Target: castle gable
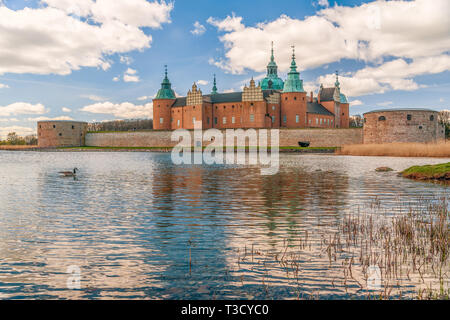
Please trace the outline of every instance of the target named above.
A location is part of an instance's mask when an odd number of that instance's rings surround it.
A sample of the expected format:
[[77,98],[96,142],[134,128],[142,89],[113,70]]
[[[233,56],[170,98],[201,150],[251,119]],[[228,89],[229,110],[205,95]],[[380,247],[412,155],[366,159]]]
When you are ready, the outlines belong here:
[[192,87],[192,90],[189,90],[189,91],[186,98],[186,105],[190,106],[195,105],[200,105],[203,103],[202,92],[199,88],[198,90],[197,87],[195,83],[194,83]]
[[260,86],[256,87],[255,85],[255,81],[253,79],[250,81],[250,85],[249,87],[245,86],[242,95],[242,101],[264,101],[263,92]]

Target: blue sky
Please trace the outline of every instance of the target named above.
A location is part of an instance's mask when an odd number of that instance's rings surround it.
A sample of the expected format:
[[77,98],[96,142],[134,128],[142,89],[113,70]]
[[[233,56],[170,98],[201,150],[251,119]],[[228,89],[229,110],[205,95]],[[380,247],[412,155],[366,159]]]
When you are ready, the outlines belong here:
[[195,80],[205,94],[211,91],[213,74],[217,74],[218,91],[238,91],[252,76],[261,80],[269,58],[271,41],[275,42],[275,55],[280,77],[285,78],[291,55],[291,45],[295,43],[297,60],[307,91],[316,91],[322,82],[326,87],[334,82],[333,73],[338,69],[341,75],[341,89],[352,102],[351,114],[359,114],[374,109],[400,107],[447,109],[450,98],[450,34],[448,1],[433,1],[433,8],[426,0],[408,1],[278,1],[218,1],[206,0],[163,2],[140,0],[118,1],[116,5],[107,0],[58,0],[28,1],[4,0],[0,3],[0,47],[7,49],[0,52],[0,138],[13,129],[21,134],[33,133],[38,119],[71,119],[89,121],[151,116],[151,98],[158,91],[166,63],[169,69],[169,77],[177,94],[185,95]]

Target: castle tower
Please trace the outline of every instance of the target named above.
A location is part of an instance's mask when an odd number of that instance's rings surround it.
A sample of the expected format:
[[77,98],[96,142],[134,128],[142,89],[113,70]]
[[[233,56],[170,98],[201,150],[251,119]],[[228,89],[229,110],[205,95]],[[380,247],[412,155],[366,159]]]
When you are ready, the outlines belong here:
[[176,98],[174,92],[171,87],[171,84],[168,78],[167,66],[165,66],[165,77],[161,84],[161,88],[158,92],[156,96],[153,100],[153,128],[156,130],[171,130],[171,108]]
[[349,128],[349,103],[346,97],[340,90],[340,85],[337,70],[336,72],[336,80],[335,87],[339,92],[339,114],[340,122],[339,124],[341,128]]
[[293,51],[291,64],[287,79],[284,84],[284,88],[281,94],[281,127],[302,128],[306,126],[307,116],[307,108],[306,93],[303,87],[303,82],[299,76],[300,74],[297,70],[297,66],[295,60],[295,49],[293,45]]
[[334,91],[333,98],[335,106],[334,110],[336,127],[341,127],[341,112],[342,114],[341,107],[341,102],[340,104],[341,99],[340,90],[339,75],[337,70],[335,73],[336,74],[336,78]]
[[212,91],[211,94],[213,95],[218,93],[216,83],[216,76],[214,73],[214,78]]
[[275,61],[274,56],[273,42],[272,41],[272,45],[270,61],[268,65],[267,66],[267,74],[265,78],[261,81],[261,86],[262,90],[270,90],[268,89],[277,90],[283,90],[284,84],[283,80],[277,76],[277,65]]

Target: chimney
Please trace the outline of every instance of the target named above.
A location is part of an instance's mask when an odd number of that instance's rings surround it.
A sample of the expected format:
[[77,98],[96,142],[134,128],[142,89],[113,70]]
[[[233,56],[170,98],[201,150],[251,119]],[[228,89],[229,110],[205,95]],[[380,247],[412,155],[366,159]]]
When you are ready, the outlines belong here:
[[313,91],[311,91],[310,94],[310,101],[312,104],[313,100]]
[[320,96],[321,92],[319,91],[317,98],[319,105],[321,102],[321,97]]

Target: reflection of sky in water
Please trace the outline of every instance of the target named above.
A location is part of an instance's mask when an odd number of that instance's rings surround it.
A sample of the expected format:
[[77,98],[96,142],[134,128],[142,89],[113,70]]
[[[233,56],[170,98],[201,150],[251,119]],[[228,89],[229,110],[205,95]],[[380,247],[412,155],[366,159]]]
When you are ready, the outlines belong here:
[[[377,197],[386,214],[397,214],[410,204],[448,195],[448,187],[405,180],[392,173],[375,173],[375,167],[387,165],[398,171],[416,164],[442,163],[450,160],[358,157],[338,157],[322,155],[281,155],[279,174],[272,176],[261,176],[257,166],[173,166],[169,154],[147,153],[46,153],[0,152],[0,298],[253,298],[266,298],[263,280],[271,286],[270,292],[274,298],[296,298],[283,270],[270,264],[263,266],[255,255],[253,264],[249,259],[237,265],[237,259],[253,246],[259,250],[281,251],[286,241],[294,244],[307,230],[313,247],[298,258],[303,270],[300,279],[303,290],[311,293],[321,291],[327,297],[346,297],[345,292],[336,284],[341,276],[315,248],[319,245],[321,234],[334,231],[343,214],[364,209]],[[71,265],[80,265],[82,273],[82,290],[66,290],[66,268]],[[79,167],[78,179],[60,178],[56,172]],[[189,274],[189,247],[192,255],[192,270]]]

